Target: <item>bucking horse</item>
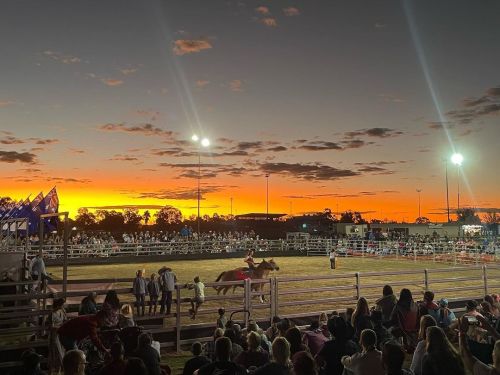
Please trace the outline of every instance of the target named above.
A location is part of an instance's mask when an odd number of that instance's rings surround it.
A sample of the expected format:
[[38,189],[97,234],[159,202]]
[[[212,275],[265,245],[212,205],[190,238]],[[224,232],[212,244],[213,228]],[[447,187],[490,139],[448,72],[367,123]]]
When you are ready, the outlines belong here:
[[[270,272],[275,270],[278,271],[279,267],[272,258],[268,262],[264,259],[252,270],[244,267],[222,272],[215,281],[217,282],[222,281],[239,281],[247,279],[267,279]],[[233,287],[233,294],[236,287],[240,286],[242,285],[230,285],[226,286],[221,286],[213,287],[217,290],[217,294],[223,291],[224,296],[230,288]],[[252,284],[252,290],[255,291],[262,292],[264,288],[264,283]],[[263,294],[260,297],[261,302],[265,301]]]

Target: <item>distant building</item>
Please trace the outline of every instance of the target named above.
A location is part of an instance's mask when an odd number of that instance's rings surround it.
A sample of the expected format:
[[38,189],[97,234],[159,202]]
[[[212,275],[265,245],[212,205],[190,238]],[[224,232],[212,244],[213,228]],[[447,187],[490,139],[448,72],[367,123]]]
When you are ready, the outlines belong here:
[[250,213],[246,214],[238,215],[235,216],[235,220],[255,221],[272,220],[278,219],[283,217],[287,215],[285,214],[276,214],[268,213],[270,214],[262,213]]
[[385,234],[396,233],[408,236],[417,235],[428,236],[451,237],[449,238],[459,237],[461,233],[461,225],[456,223],[425,224],[394,223],[384,223],[376,224],[370,224],[370,230],[375,234]]

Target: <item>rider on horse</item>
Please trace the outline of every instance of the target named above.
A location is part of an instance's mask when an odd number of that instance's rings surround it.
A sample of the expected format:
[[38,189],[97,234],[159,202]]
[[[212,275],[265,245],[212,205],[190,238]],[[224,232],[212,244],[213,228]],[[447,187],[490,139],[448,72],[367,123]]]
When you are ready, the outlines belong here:
[[255,263],[253,256],[254,254],[254,250],[249,250],[247,253],[247,255],[244,260],[244,262],[248,264],[248,271],[253,272],[258,264],[259,263]]

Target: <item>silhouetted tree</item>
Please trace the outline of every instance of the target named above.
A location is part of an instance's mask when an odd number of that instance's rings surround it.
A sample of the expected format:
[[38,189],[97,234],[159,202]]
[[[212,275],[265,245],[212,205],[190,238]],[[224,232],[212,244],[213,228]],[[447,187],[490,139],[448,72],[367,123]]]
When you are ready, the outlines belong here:
[[100,229],[107,231],[120,231],[124,229],[124,217],[122,213],[114,210],[106,211],[108,210],[96,210],[96,216],[98,220],[98,225]]
[[138,209],[132,208],[128,208],[124,210],[123,216],[124,218],[124,222],[128,230],[137,230],[139,226],[142,219],[142,217],[139,213]]
[[5,207],[10,206],[13,202],[13,200],[9,197],[0,197],[0,207]]
[[415,221],[416,224],[429,224],[431,222],[429,218],[425,217],[418,217]]
[[339,222],[344,223],[365,224],[366,222],[367,221],[363,219],[361,214],[360,212],[348,210],[342,213]]
[[97,222],[97,219],[95,214],[90,212],[87,208],[78,208],[78,213],[75,218],[75,224],[78,229],[89,229],[94,228]]
[[161,227],[166,227],[172,224],[180,224],[183,218],[180,210],[172,206],[165,206],[158,211],[155,215],[156,219],[156,224]]
[[483,217],[483,221],[488,224],[500,224],[500,215],[496,212],[487,212]]
[[147,210],[146,210],[143,215],[143,219],[145,223],[145,225],[148,225],[149,219],[150,221],[151,216],[150,212]]
[[457,211],[457,222],[461,224],[470,224],[472,225],[477,224],[481,224],[481,221],[474,208],[463,208]]

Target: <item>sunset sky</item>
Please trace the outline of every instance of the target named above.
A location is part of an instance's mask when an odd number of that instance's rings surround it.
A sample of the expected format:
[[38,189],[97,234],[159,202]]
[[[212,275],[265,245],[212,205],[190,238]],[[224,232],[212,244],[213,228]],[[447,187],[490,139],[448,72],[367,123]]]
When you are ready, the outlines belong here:
[[[68,210],[73,217],[79,207],[120,209],[127,205],[150,210],[172,204],[188,215],[196,212],[198,148],[191,140],[192,133],[209,138],[211,145],[201,153],[202,214],[229,214],[231,196],[234,214],[266,211],[266,172],[269,176],[269,210],[274,213],[300,213],[325,209],[362,211],[367,218],[413,220],[418,216],[418,189],[422,189],[422,216],[444,221],[446,205],[445,162],[455,150],[465,155],[460,177],[461,205],[500,210],[500,1],[422,0],[347,1],[327,0],[288,1],[272,0],[95,0],[75,1],[3,0],[0,12],[0,195],[20,199],[57,186],[61,211]],[[450,206],[457,207],[457,168],[449,163]]]

